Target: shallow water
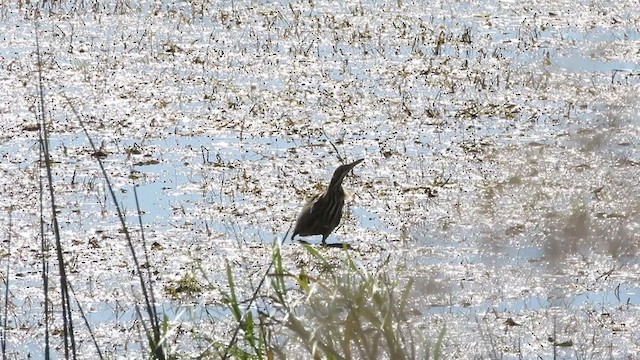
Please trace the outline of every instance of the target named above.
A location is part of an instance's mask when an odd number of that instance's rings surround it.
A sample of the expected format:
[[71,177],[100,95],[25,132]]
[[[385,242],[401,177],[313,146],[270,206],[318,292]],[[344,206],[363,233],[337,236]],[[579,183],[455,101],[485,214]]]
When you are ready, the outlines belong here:
[[[638,196],[638,96],[640,92],[639,19],[633,2],[465,2],[424,4],[364,2],[325,3],[236,1],[231,4],[157,2],[86,8],[74,3],[2,5],[0,61],[1,181],[4,238],[13,237],[3,254],[9,269],[12,308],[8,351],[12,358],[39,357],[38,342],[20,340],[25,333],[40,339],[41,290],[38,228],[38,148],[32,107],[37,101],[37,86],[33,18],[39,13],[47,111],[51,119],[51,143],[56,195],[67,258],[80,303],[87,307],[112,357],[140,356],[140,343],[131,318],[137,283],[130,255],[93,153],[64,96],[70,97],[97,144],[108,154],[103,160],[134,235],[139,237],[133,189],[136,185],[159,300],[171,321],[187,328],[212,326],[230,315],[218,308],[225,291],[225,260],[233,265],[246,296],[267,261],[269,244],[286,234],[303,202],[326,184],[341,159],[367,158],[344,183],[351,200],[341,226],[328,241],[350,243],[360,266],[376,268],[387,258],[400,277],[416,277],[413,303],[423,324],[434,332],[447,324],[446,357],[552,357],[549,336],[570,338],[575,345],[558,350],[566,357],[632,356],[640,351],[634,329],[637,321],[640,200]],[[173,300],[165,288],[190,273],[211,284],[204,293]],[[288,243],[282,248],[291,270],[305,257],[299,246]],[[175,338],[176,353],[189,354],[197,340],[185,332]],[[196,304],[187,317],[175,318],[181,303]],[[90,346],[82,347],[82,358],[96,356]],[[506,329],[507,317],[520,324]],[[217,310],[209,317],[201,316],[210,308]]]

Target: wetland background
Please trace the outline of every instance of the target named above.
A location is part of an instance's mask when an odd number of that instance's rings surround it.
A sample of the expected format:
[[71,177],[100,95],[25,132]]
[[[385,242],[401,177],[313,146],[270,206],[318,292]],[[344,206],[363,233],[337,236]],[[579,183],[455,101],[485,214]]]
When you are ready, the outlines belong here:
[[[635,358],[640,351],[639,315],[640,198],[638,194],[639,171],[640,19],[636,1],[391,1],[193,1],[89,1],[3,2],[0,6],[0,167],[3,298],[3,352],[7,358],[44,358],[45,337],[49,337],[52,357],[63,357],[65,341],[61,288],[73,287],[69,300],[78,358],[145,358],[151,355],[148,327],[159,328],[163,355],[170,358],[270,357],[308,358],[312,354],[338,358],[395,357],[405,348],[405,357],[486,358]],[[351,251],[281,243],[303,202],[324,186],[341,160],[366,159],[345,182],[351,199],[341,225],[328,241],[350,243]],[[52,187],[46,183],[39,139],[43,114],[48,131]],[[144,303],[141,284],[152,285],[159,323],[135,306]],[[129,247],[105,179],[109,178],[133,242]],[[60,243],[54,242],[49,187],[54,191]],[[69,284],[61,285],[58,258],[63,258]],[[141,266],[136,267],[131,251],[137,251]],[[80,122],[97,146],[92,148]],[[138,217],[134,186],[142,215]]]

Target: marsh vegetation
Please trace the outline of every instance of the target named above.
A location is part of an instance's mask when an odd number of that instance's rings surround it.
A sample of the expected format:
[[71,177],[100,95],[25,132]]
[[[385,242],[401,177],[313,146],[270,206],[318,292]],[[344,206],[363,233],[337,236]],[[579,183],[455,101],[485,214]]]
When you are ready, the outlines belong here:
[[[639,353],[640,166],[640,14],[635,1],[577,1],[502,2],[480,1],[423,2],[195,1],[91,1],[3,2],[0,6],[0,196],[3,292],[1,318],[3,355],[10,359],[57,357],[98,358],[420,358],[631,358]],[[341,224],[327,241],[348,243],[351,250],[294,244],[285,238],[303,202],[324,187],[338,163],[366,158],[344,182],[350,197]]]

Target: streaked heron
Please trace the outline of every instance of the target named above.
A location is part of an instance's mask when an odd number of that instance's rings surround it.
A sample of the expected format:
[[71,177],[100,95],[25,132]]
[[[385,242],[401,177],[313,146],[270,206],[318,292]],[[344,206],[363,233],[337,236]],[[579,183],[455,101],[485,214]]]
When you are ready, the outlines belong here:
[[324,192],[316,195],[305,204],[298,217],[292,237],[292,241],[296,235],[304,236],[322,235],[322,244],[324,245],[327,238],[330,234],[339,224],[342,217],[342,213],[345,197],[345,193],[342,187],[342,183],[345,177],[353,168],[365,159],[360,159],[351,163],[339,166],[335,171],[329,185]]

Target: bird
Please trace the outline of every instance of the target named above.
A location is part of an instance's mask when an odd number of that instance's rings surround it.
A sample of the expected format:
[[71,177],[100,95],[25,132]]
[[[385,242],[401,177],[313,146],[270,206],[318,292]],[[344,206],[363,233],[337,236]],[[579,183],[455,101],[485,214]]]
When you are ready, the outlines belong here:
[[351,163],[342,165],[336,169],[328,186],[324,192],[317,194],[308,201],[303,207],[297,219],[291,240],[298,236],[305,236],[322,235],[322,244],[326,245],[326,239],[339,224],[341,220],[345,197],[345,193],[342,187],[342,183],[345,177],[353,168],[365,159],[360,159]]

